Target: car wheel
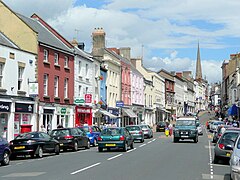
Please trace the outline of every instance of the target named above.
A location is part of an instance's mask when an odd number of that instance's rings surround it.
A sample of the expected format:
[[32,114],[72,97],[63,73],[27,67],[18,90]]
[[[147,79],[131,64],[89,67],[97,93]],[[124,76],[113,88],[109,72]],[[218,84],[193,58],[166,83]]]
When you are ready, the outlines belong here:
[[38,158],[42,158],[43,156],[43,150],[41,146],[39,146],[37,150],[37,154],[36,152]]
[[90,149],[90,141],[88,139],[87,143],[87,147],[86,145],[85,149]]
[[141,143],[145,142],[144,141],[144,138],[140,140]]
[[1,163],[3,164],[1,165],[5,165],[4,166],[9,164],[10,161],[9,154],[6,150],[3,155],[3,159]]
[[176,143],[180,140],[179,139],[174,137],[173,142]]
[[94,137],[93,146],[96,147],[97,145],[97,141]]
[[134,149],[134,142],[132,142],[130,146],[131,149]]
[[127,143],[125,143],[124,146],[123,150],[125,153],[128,149]]
[[60,149],[59,145],[56,145],[55,148],[55,154],[58,155],[59,155],[60,151]]
[[198,142],[198,138],[197,136],[194,140],[194,143],[197,143]]
[[98,151],[101,152],[103,152],[103,148],[99,147],[98,146]]
[[79,143],[75,142],[74,143],[73,151],[78,151],[78,144]]
[[214,164],[218,164],[219,160],[219,158],[215,155],[214,154],[214,158],[213,162]]

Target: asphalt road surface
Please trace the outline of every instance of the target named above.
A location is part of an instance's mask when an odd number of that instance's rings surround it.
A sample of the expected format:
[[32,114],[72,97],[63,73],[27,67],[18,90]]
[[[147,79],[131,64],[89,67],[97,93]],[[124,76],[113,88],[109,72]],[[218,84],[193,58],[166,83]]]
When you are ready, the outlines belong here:
[[[96,147],[92,147],[88,150],[80,150],[76,152],[64,152],[57,156],[47,154],[41,159],[21,158],[11,161],[9,166],[0,166],[0,180],[84,180],[153,180],[157,179],[161,180],[199,180],[206,179],[229,180],[229,166],[227,162],[223,162],[222,164],[212,164],[213,152],[213,145],[211,142],[212,135],[204,129],[204,135],[199,137],[199,142],[195,143],[185,140],[178,143],[173,143],[172,137],[165,137],[164,133],[155,133],[153,138],[149,139],[146,139],[144,143],[134,143],[135,148],[126,152],[115,150],[111,152],[105,152],[99,153]],[[200,116],[200,121],[204,126],[209,117],[208,112]]]

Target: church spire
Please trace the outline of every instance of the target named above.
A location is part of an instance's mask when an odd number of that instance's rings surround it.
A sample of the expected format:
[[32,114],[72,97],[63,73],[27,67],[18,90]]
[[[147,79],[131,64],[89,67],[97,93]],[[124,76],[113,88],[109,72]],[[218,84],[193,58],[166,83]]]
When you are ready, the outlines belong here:
[[195,79],[199,81],[203,80],[202,79],[202,72],[201,63],[200,54],[199,41],[198,43],[198,47],[197,56],[196,71],[196,75]]

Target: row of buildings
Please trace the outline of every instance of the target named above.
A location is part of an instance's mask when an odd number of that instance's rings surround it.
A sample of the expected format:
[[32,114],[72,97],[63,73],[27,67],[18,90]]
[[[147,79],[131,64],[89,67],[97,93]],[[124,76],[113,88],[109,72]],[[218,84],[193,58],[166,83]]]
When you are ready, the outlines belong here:
[[229,60],[224,60],[222,64],[222,81],[218,83],[213,84],[211,88],[210,99],[211,103],[215,108],[215,110],[220,113],[222,117],[228,117],[239,120],[240,114],[239,108],[240,106],[240,69],[239,71],[240,65],[240,53],[235,53],[237,54],[231,54]]
[[35,13],[30,18],[26,17],[11,10],[7,5],[0,1],[0,107],[0,134],[11,140],[18,134],[25,131],[37,131],[42,125],[49,130],[56,128],[59,123],[68,128],[85,124],[91,124],[115,123],[119,126],[134,124],[146,123],[152,126],[156,123],[202,109],[206,109],[208,105],[208,82],[202,78],[202,74],[199,47],[197,57],[196,75],[194,79],[191,71],[171,72],[162,69],[157,72],[150,71],[143,66],[143,58],[131,58],[131,48],[127,47],[118,48],[106,47],[105,40],[106,34],[102,28],[93,29],[92,36],[93,47],[91,52],[84,51],[84,43],[79,43],[76,39],[69,41]]

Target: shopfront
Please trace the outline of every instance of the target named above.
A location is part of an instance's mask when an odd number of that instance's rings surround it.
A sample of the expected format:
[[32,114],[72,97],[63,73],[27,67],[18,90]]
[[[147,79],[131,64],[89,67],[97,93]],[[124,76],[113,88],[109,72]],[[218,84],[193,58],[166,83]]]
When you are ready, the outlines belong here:
[[58,107],[57,106],[56,111],[57,125],[61,124],[64,127],[71,127],[70,116],[71,112],[69,107],[63,106],[62,107]]
[[32,124],[31,120],[33,115],[34,105],[35,104],[23,103],[15,103],[15,107],[14,122],[14,136],[16,136],[21,133],[28,132],[32,131]]
[[11,102],[4,102],[0,101],[0,135],[3,137],[7,139],[8,138],[7,136],[9,127],[8,126],[9,112],[10,114],[11,108]]
[[92,125],[92,109],[91,107],[77,106],[75,108],[75,124],[76,128],[78,126],[80,126],[85,124]]
[[43,113],[42,117],[43,116],[42,120],[42,124],[39,124],[44,126],[44,128],[46,128],[48,132],[51,131],[51,130],[56,128],[56,124],[54,127],[53,122],[54,110],[56,109],[49,109],[45,108],[43,109]]

